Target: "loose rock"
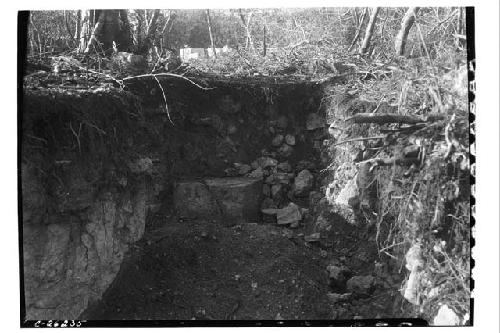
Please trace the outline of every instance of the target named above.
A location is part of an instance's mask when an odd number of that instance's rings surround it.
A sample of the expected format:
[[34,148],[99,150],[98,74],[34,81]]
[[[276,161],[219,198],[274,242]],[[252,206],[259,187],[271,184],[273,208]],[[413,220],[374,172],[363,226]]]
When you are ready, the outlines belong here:
[[281,134],[279,134],[275,136],[272,141],[272,145],[276,147],[282,146],[280,145],[282,144],[284,140],[284,136]]
[[327,267],[328,273],[329,271],[330,285],[331,287],[339,289],[344,289],[346,286],[346,282],[351,275],[352,277],[352,272],[345,266],[341,266],[331,265]]
[[299,222],[302,218],[299,208],[296,204],[290,202],[287,206],[277,211],[277,223],[281,225],[291,224],[295,222]]
[[293,146],[296,144],[296,140],[294,136],[290,134],[287,134],[285,138],[285,141],[288,145]]
[[319,232],[328,232],[330,231],[332,227],[330,223],[327,219],[320,215],[316,220],[315,225],[315,230]]
[[293,147],[287,144],[283,144],[278,150],[278,154],[284,157],[289,157],[293,152]]
[[[277,172],[272,175],[273,177],[273,182],[276,183],[285,184],[289,184],[291,176],[287,173],[279,172]],[[292,176],[293,178],[293,175]]]
[[347,293],[341,294],[337,293],[333,293],[329,292],[331,293],[327,293],[327,296],[332,303],[336,303],[343,302],[347,301],[352,295],[352,293]]
[[297,196],[307,196],[313,185],[314,176],[307,170],[302,170],[297,176],[295,179],[294,184],[294,194]]
[[291,173],[292,169],[291,165],[287,162],[282,162],[277,165],[278,170],[289,173],[290,171]]
[[240,175],[244,175],[250,173],[252,171],[252,167],[249,165],[245,164],[235,163],[235,166],[238,171],[239,176]]
[[364,295],[368,295],[373,289],[375,280],[373,276],[367,275],[369,276],[355,276],[349,279],[347,282],[346,287],[347,285],[347,290],[355,294]]
[[320,239],[320,233],[315,233],[308,235],[304,236],[304,240],[307,242],[318,242]]
[[257,166],[257,167],[261,167],[263,169],[269,167],[275,167],[278,165],[278,161],[277,160],[270,157],[260,157],[255,161]]
[[264,176],[263,171],[261,167],[260,166],[246,176],[253,178],[263,179]]

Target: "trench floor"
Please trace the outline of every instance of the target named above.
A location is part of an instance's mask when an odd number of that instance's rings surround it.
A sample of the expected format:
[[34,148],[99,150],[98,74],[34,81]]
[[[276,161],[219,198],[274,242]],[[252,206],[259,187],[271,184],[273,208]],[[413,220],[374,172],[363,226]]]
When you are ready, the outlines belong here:
[[343,303],[332,303],[326,293],[331,292],[326,266],[340,259],[357,274],[373,273],[374,249],[368,242],[356,242],[347,233],[338,237],[339,241],[324,249],[317,245],[303,242],[303,229],[292,229],[269,224],[245,224],[228,227],[213,221],[180,221],[174,217],[159,216],[160,226],[146,232],[142,240],[133,245],[127,255],[115,280],[98,302],[90,305],[80,317],[91,320],[296,320],[372,318],[401,318],[400,296],[397,290],[398,282],[390,278],[378,279],[376,291],[368,297],[351,299]]

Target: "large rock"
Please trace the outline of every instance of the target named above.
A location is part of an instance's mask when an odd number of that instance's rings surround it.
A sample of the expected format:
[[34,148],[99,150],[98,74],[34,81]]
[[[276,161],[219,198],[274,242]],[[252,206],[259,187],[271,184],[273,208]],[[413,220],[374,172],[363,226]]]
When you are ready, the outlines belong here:
[[[90,195],[91,201],[84,204],[79,200],[71,200],[73,193],[92,193],[92,187],[79,179],[77,175],[71,175],[68,185],[69,202],[58,206],[60,211],[44,212],[42,221],[32,211],[38,214],[36,198],[28,188],[36,189],[42,182],[30,169],[23,165],[23,254],[26,319],[33,320],[46,320],[58,318],[78,318],[91,302],[97,301],[102,295],[118,273],[124,255],[128,250],[130,245],[142,237],[145,226],[147,193],[144,179],[127,179],[128,189],[121,192],[119,196],[107,191],[97,198]],[[57,198],[52,198],[52,203],[56,202]]]
[[419,243],[416,243],[409,249],[405,256],[406,263],[405,267],[410,273],[403,292],[403,297],[411,303],[416,305],[420,305],[419,292],[420,287],[422,280],[422,270],[424,263],[421,252],[421,248]]
[[285,225],[290,224],[299,223],[302,218],[301,214],[300,209],[297,205],[293,203],[289,203],[288,205],[283,208],[276,211],[277,217],[277,223],[281,225]]
[[439,308],[439,309],[437,314],[433,320],[433,325],[440,326],[455,326],[460,325],[461,321],[457,314],[445,304]]
[[174,195],[174,206],[181,217],[196,218],[211,216],[216,217],[222,217],[225,223],[230,224],[250,222],[254,222],[258,220],[260,216],[260,204],[262,200],[262,181],[258,179],[246,177],[236,177],[232,178],[215,178],[202,180],[186,181],[176,184]]
[[337,204],[344,206],[352,207],[352,203],[356,201],[359,196],[359,190],[357,184],[356,178],[353,178],[347,182],[347,183],[337,196],[333,198],[334,193],[327,191],[326,196],[329,201],[333,201]]
[[295,179],[294,184],[294,195],[299,196],[308,196],[311,189],[313,185],[314,178],[312,174],[307,170],[302,170],[297,176]]

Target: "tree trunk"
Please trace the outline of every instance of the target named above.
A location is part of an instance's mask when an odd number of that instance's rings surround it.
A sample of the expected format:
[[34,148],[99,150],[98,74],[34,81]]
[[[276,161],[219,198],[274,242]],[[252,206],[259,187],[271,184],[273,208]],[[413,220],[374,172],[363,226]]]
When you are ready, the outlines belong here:
[[128,21],[126,10],[96,10],[95,12],[96,22],[93,28],[91,36],[87,46],[85,49],[85,53],[89,53],[92,47],[105,54],[110,54],[113,50],[113,41],[116,45],[118,51],[127,51],[131,45],[131,36],[130,25]]
[[377,16],[379,11],[379,7],[374,7],[372,10],[369,22],[367,26],[364,38],[362,44],[360,48],[360,53],[362,54],[366,53],[367,49],[368,49],[375,25],[376,19]]
[[[95,47],[96,44],[100,45],[96,37],[100,35],[103,28],[105,16],[104,11],[95,11],[94,14],[94,19],[96,19],[96,22],[91,32],[91,34],[86,47],[84,51],[84,53],[86,53],[90,52],[91,47]],[[102,46],[97,50],[99,51],[103,51]]]
[[76,15],[75,32],[74,38],[77,43],[79,42],[80,34],[81,34],[82,22],[82,10],[78,10]]
[[419,11],[419,7],[410,7],[403,18],[401,25],[401,29],[399,31],[395,39],[395,50],[397,55],[402,56],[404,53],[408,35],[415,20],[416,15]]
[[352,41],[350,47],[348,48],[348,52],[350,52],[359,38],[361,29],[364,22],[367,12],[367,8],[365,8],[361,17],[359,25],[356,32],[355,36]]
[[359,19],[357,11],[357,10],[356,6],[353,10],[353,18],[354,24],[355,26],[359,26]]
[[207,8],[206,13],[207,21],[209,34],[211,45],[212,50],[213,52],[214,58],[217,58],[216,51],[215,47],[214,42],[212,31],[210,16],[209,10]]
[[74,34],[72,33],[70,25],[69,26],[68,15],[67,13],[64,9],[63,13],[65,26],[67,32],[69,36],[72,40],[73,42],[75,41]]
[[176,12],[168,11],[168,17],[163,28],[161,33],[162,37],[162,49],[163,51],[163,46],[168,49],[170,49],[170,45],[169,34],[173,26],[173,23],[176,17],[175,13]]
[[252,50],[254,49],[252,38],[251,39],[250,23],[253,12],[250,12],[246,21],[245,20],[243,13],[241,9],[239,9],[239,15],[246,32],[246,41],[245,48],[248,49],[249,47],[249,45]]
[[[159,16],[160,12],[159,8],[153,11],[149,22],[147,16],[147,10],[142,11],[138,13],[144,13],[144,15],[139,14],[138,24],[137,28],[137,49],[139,54],[148,54],[151,49],[152,49],[155,36],[157,29],[157,23]],[[143,25],[144,27],[144,39],[141,38],[142,30]]]
[[263,34],[263,56],[265,57],[267,52],[266,35],[266,25],[264,25]]

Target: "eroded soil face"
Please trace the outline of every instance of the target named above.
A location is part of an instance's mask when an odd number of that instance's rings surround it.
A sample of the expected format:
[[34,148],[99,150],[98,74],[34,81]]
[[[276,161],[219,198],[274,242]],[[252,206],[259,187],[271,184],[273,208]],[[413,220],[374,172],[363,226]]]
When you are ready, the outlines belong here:
[[[384,278],[376,278],[375,291],[369,296],[352,296],[347,301],[333,302],[328,295],[329,291],[340,292],[329,285],[329,276],[326,267],[331,263],[346,264],[356,275],[365,272],[373,272],[373,256],[376,252],[367,242],[345,241],[356,234],[353,227],[340,229],[347,233],[326,248],[316,243],[306,243],[303,239],[304,232],[303,228],[291,229],[275,225],[251,223],[225,227],[218,221],[182,221],[172,216],[156,215],[155,220],[157,227],[149,231],[129,252],[116,279],[98,303],[91,306],[82,314],[81,319],[103,320],[116,319],[169,320],[294,320],[373,318],[398,318],[398,296],[393,285]],[[339,227],[346,222],[338,221]]]

